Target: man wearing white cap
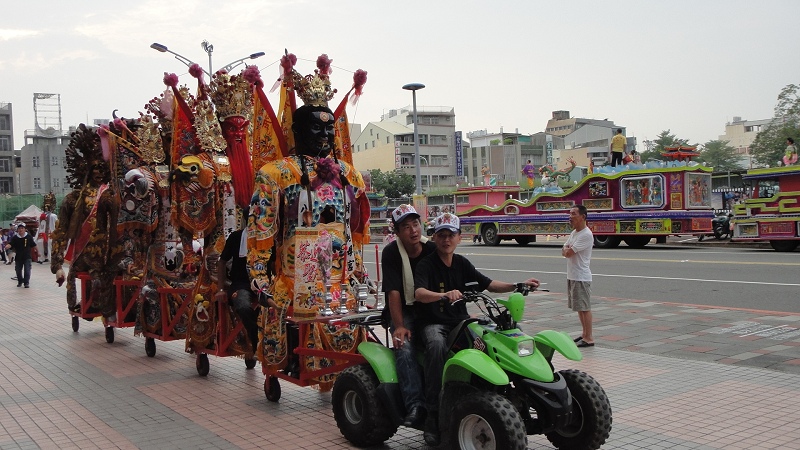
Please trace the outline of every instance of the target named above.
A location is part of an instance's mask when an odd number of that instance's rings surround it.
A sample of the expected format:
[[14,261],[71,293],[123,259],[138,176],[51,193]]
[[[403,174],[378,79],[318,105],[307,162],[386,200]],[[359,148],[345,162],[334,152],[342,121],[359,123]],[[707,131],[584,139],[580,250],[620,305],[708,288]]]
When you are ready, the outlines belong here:
[[424,403],[421,368],[417,362],[412,340],[415,318],[414,307],[414,278],[413,271],[419,261],[424,257],[435,252],[435,245],[424,236],[419,215],[412,205],[402,204],[392,211],[391,218],[397,239],[386,246],[383,250],[381,260],[384,276],[382,287],[388,301],[388,309],[390,313],[393,345],[396,349],[395,355],[399,384],[406,411],[404,426],[419,426],[424,418]]
[[[460,222],[457,216],[446,212],[435,219],[433,239],[436,246],[436,252],[420,261],[415,270],[415,294],[417,305],[417,324],[425,344],[425,394],[428,417],[425,424],[424,437],[426,443],[431,446],[439,445],[440,440],[438,425],[438,402],[444,366],[448,351],[446,342],[448,334],[456,325],[469,316],[464,302],[459,302],[468,282],[478,282],[477,291],[510,292],[516,289],[516,284],[491,279],[482,274],[464,257],[455,253],[456,248],[461,240]],[[539,287],[539,280],[530,278],[524,282],[531,287]]]

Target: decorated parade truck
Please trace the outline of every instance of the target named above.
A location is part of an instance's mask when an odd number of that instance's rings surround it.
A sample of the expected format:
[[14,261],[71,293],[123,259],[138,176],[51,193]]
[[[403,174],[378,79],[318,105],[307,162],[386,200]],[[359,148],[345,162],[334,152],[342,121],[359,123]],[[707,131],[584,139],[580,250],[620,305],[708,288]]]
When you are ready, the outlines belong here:
[[750,169],[743,179],[750,189],[747,199],[734,207],[733,228],[733,241],[768,241],[776,251],[791,252],[800,245],[800,166],[793,165],[773,168]]
[[564,190],[555,186],[553,180],[543,179],[551,185],[535,189],[527,202],[520,199],[520,188],[516,186],[488,186],[459,188],[455,195],[455,203],[465,237],[480,237],[486,245],[497,245],[503,240],[514,240],[522,246],[535,241],[538,235],[565,235],[570,233],[569,212],[573,206],[582,205],[588,209],[588,224],[594,235],[596,247],[607,248],[617,247],[623,240],[630,247],[644,248],[653,238],[664,239],[670,235],[702,235],[711,232],[714,214],[711,203],[711,168],[700,165],[685,156],[691,153],[682,148],[665,153],[673,157],[671,161],[652,161],[645,164],[631,164],[614,168],[602,167],[575,183],[574,187]]

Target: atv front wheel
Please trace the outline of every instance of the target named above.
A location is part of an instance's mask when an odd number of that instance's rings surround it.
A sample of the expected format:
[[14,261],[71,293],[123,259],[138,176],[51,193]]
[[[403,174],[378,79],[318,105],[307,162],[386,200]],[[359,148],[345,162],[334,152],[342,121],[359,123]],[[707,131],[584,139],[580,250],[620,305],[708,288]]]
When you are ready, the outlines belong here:
[[565,427],[546,434],[549,441],[559,449],[599,449],[609,436],[612,424],[612,413],[609,401],[603,389],[592,377],[585,373],[577,370],[564,370],[559,372],[566,382],[572,396],[572,416],[570,422]]
[[378,395],[378,380],[372,368],[367,364],[363,364],[350,367],[341,372],[334,383],[332,395],[332,404],[334,417],[338,427],[345,438],[356,446],[361,447],[368,447],[382,444],[396,433],[398,425],[393,423],[385,408],[380,402]]
[[458,448],[468,450],[481,450],[496,449],[523,450],[527,448],[527,436],[525,432],[525,427],[518,411],[508,399],[494,392],[478,392],[465,397],[456,403],[450,416],[450,425],[448,430],[442,430],[446,435],[448,448]]

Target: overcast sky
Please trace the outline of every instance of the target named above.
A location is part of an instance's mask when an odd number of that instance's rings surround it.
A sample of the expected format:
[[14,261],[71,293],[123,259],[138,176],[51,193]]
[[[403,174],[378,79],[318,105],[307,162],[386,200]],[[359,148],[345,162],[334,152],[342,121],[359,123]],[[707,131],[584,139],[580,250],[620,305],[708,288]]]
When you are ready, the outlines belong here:
[[780,90],[789,83],[800,83],[800,1],[571,1],[567,2],[442,0],[236,1],[143,0],[127,2],[2,0],[3,21],[0,25],[0,102],[13,102],[15,149],[24,145],[23,130],[34,129],[33,92],[61,94],[63,127],[98,118],[109,118],[115,108],[125,117],[137,117],[145,102],[163,90],[163,72],[176,72],[183,83],[195,85],[185,66],[170,56],[148,47],[156,41],[208,68],[208,59],[200,44],[204,39],[213,44],[213,68],[261,50],[267,55],[255,61],[269,87],[278,73],[277,62],[285,48],[300,58],[297,68],[301,73],[312,73],[317,55],[327,53],[334,61],[333,83],[342,93],[350,87],[355,69],[368,70],[368,82],[357,108],[350,108],[351,122],[378,121],[383,112],[411,104],[411,94],[400,86],[419,81],[427,87],[418,93],[418,106],[454,106],[458,131],[480,130],[528,133],[542,132],[553,110],[570,110],[571,116],[612,120],[642,141],[668,129],[681,138],[700,143],[717,138],[734,115],[751,120],[770,118]]

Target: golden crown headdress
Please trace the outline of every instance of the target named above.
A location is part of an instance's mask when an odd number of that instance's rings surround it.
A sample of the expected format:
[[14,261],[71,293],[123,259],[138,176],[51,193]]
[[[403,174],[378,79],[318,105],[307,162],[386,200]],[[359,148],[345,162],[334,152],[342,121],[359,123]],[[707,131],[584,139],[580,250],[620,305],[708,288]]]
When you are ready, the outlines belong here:
[[325,53],[317,58],[317,67],[313,75],[309,75],[303,76],[293,69],[292,70],[293,87],[305,105],[328,107],[328,101],[332,99],[337,90],[331,88],[329,76],[331,72],[331,65],[332,61]]
[[210,97],[215,107],[218,119],[222,122],[225,118],[237,116],[251,120],[253,106],[253,92],[251,84],[243,76],[231,75],[226,72],[221,71],[214,74],[209,85]]

